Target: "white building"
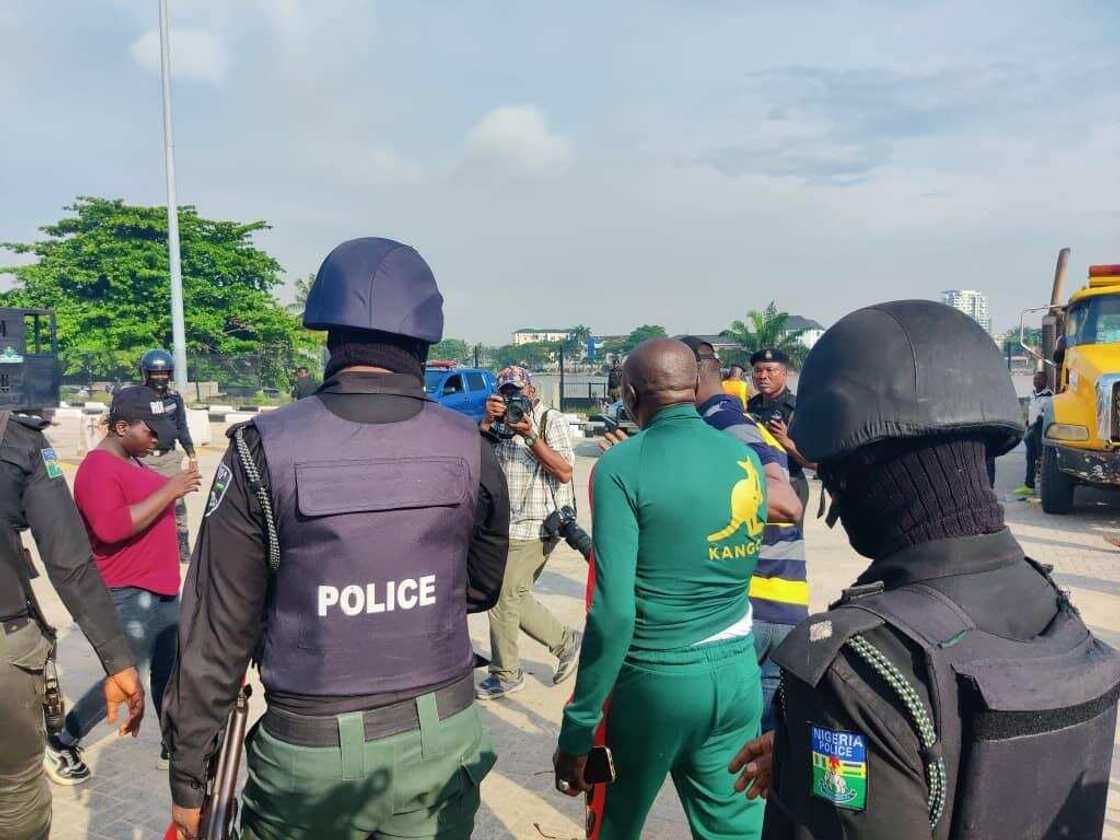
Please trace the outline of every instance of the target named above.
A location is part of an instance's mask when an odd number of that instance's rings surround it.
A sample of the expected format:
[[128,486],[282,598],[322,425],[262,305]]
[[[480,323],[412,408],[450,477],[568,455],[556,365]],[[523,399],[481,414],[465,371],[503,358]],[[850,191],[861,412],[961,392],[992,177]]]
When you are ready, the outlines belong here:
[[530,343],[543,342],[561,342],[567,339],[569,334],[568,330],[552,329],[543,329],[523,328],[512,333],[512,345],[517,346]]
[[791,314],[787,321],[787,332],[802,331],[798,339],[800,343],[808,349],[811,349],[824,333],[826,329],[814,320]]
[[947,290],[942,292],[942,302],[972,317],[987,332],[991,335],[991,320],[988,300],[985,294],[976,290]]

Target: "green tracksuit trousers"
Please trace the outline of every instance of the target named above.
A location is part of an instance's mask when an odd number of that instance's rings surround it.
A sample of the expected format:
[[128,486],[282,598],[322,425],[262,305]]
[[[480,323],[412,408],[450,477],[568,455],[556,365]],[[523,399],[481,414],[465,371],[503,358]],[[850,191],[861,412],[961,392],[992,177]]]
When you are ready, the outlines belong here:
[[750,800],[734,789],[736,778],[727,768],[744,743],[759,735],[762,709],[760,674],[751,636],[664,652],[631,652],[621,670],[610,699],[606,720],[606,743],[611,747],[618,779],[592,801],[592,840],[640,840],[645,819],[667,775],[671,774],[695,840],[750,840],[761,836],[764,800]]

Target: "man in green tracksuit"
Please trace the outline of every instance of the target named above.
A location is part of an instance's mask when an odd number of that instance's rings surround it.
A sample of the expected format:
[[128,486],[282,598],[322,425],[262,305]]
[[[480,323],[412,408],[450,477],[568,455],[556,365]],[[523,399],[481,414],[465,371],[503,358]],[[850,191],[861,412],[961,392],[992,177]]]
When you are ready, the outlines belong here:
[[[557,789],[569,795],[591,792],[588,837],[603,840],[638,840],[647,814],[667,775],[671,773],[695,838],[702,840],[757,838],[762,828],[762,803],[737,793],[728,767],[744,738],[759,731],[761,708],[760,676],[753,645],[748,588],[756,563],[767,513],[764,472],[756,455],[743,443],[706,425],[694,407],[697,370],[693,352],[681,342],[662,338],[644,343],[627,358],[622,399],[644,431],[603,454],[592,480],[594,541],[593,590],[574,696],[566,709],[555,761]],[[592,793],[582,774],[592,743],[605,743],[612,749],[618,781]],[[607,702],[605,731],[595,734]]]

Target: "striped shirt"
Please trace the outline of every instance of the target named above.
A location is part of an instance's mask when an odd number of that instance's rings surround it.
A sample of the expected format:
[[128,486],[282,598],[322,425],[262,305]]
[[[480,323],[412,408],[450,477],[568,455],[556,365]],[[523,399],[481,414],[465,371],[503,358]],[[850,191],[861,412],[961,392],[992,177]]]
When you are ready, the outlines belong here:
[[[809,591],[807,580],[803,535],[797,522],[789,523],[768,523],[765,528],[757,566],[749,586],[754,620],[778,624],[797,624],[808,617]],[[726,395],[716,395],[698,407],[700,414],[709,425],[728,433],[747,444],[759,457],[764,467],[772,462],[778,464],[787,480],[789,476],[788,457],[783,448],[764,425],[742,410],[737,398]]]

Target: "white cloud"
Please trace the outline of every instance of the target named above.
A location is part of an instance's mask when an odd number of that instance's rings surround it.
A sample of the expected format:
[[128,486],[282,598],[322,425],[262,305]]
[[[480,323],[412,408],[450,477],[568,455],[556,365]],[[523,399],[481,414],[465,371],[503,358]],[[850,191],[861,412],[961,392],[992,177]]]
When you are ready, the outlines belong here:
[[[224,77],[229,63],[226,50],[221,40],[212,31],[196,28],[172,28],[170,33],[172,78],[201,80],[218,84]],[[138,65],[156,74],[160,74],[160,42],[158,30],[152,28],[131,44],[130,51]]]
[[497,108],[486,114],[469,132],[466,139],[468,160],[501,167],[510,175],[535,177],[551,177],[563,173],[572,161],[572,150],[568,140],[549,131],[544,115],[535,106],[508,106]]

